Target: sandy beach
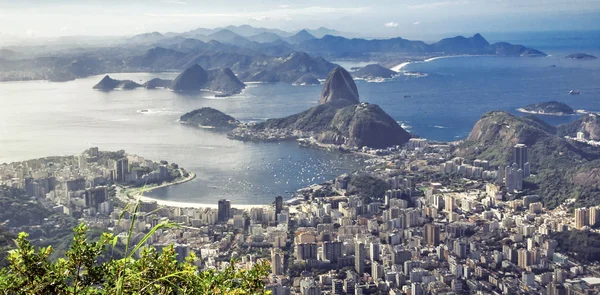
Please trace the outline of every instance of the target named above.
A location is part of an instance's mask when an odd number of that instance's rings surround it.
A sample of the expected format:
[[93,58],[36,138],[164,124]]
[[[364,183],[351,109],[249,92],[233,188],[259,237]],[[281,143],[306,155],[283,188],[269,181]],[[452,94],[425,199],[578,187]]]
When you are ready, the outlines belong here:
[[[157,201],[158,205],[171,207],[188,208],[218,208],[218,203],[212,204],[193,203],[187,202],[183,202],[163,200],[143,196],[139,197],[143,201]],[[232,203],[230,207],[243,210],[249,210],[253,208],[267,207],[271,205],[245,205]]]

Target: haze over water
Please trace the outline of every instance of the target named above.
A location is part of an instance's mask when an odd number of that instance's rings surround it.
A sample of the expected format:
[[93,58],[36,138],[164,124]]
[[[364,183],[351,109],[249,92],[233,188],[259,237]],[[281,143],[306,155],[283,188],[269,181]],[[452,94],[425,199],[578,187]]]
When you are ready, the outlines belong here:
[[[155,160],[175,162],[197,174],[197,178],[189,183],[153,191],[147,196],[174,201],[212,203],[225,197],[239,204],[268,204],[279,194],[289,197],[291,192],[310,184],[322,181],[363,166],[362,161],[353,156],[300,147],[294,142],[270,143],[246,143],[230,140],[224,135],[180,125],[176,120],[184,113],[205,106],[216,108],[242,121],[256,121],[293,114],[316,105],[322,86],[295,87],[287,84],[250,84],[243,94],[223,99],[214,99],[210,93],[183,95],[166,90],[144,90],[102,92],[91,89],[102,77],[96,76],[69,82],[57,83],[36,81],[0,83],[0,162],[9,162],[54,155],[76,154],[91,146],[97,146],[104,150],[124,150]],[[516,113],[516,109],[532,103],[554,100],[564,102],[576,109],[600,112],[600,60],[578,61],[563,59],[569,53],[584,52],[600,56],[600,46],[593,42],[583,47],[581,39],[560,42],[561,48],[552,47],[553,35],[542,40],[530,39],[541,50],[552,56],[543,58],[467,57],[439,59],[431,62],[410,64],[403,70],[427,74],[422,77],[404,76],[382,83],[357,82],[361,100],[378,104],[395,119],[418,135],[432,140],[449,141],[465,138],[480,115],[492,110],[504,110]],[[175,74],[112,74],[112,78],[145,81],[155,77],[173,78]],[[543,117],[549,122],[556,124],[575,120],[576,116],[564,117]],[[572,89],[579,89],[582,95],[572,96],[567,93]],[[524,45],[531,46],[525,37],[518,35]],[[343,63],[347,68],[354,64]]]

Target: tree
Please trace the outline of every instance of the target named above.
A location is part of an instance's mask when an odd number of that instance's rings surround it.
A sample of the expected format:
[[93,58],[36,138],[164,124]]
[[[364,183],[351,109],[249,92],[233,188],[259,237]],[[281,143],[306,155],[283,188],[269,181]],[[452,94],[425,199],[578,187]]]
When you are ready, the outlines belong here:
[[[144,243],[157,229],[170,226],[164,223],[156,226],[131,251],[127,245],[126,256],[121,259],[113,259],[100,263],[98,258],[106,252],[108,248],[115,247],[117,240],[112,234],[105,233],[95,242],[90,242],[86,237],[87,228],[83,225],[76,226],[71,246],[64,257],[52,262],[49,258],[53,251],[51,246],[36,250],[29,241],[27,233],[20,233],[16,241],[17,248],[8,255],[9,266],[0,270],[0,294],[65,294],[238,294],[267,294],[265,287],[265,280],[269,270],[268,262],[262,261],[249,270],[236,269],[234,261],[222,272],[212,270],[200,271],[194,264],[195,256],[191,255],[182,263],[177,262],[177,255],[173,247],[167,247],[161,253],[152,247],[143,247]],[[140,256],[137,260],[132,256],[139,251]]]

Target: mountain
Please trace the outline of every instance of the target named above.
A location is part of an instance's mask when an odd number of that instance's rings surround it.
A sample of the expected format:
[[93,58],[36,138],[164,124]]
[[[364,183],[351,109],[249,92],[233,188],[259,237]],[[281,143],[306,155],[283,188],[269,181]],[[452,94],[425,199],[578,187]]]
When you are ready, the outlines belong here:
[[7,49],[0,49],[0,58],[9,59],[14,57],[18,54],[17,53],[11,50]]
[[318,85],[321,84],[317,77],[313,74],[304,74],[304,75],[300,77],[295,81],[292,84],[295,86]]
[[229,68],[225,68],[221,69],[213,69],[208,72],[208,81],[207,88],[213,91],[220,92],[222,96],[227,96],[240,93],[246,86],[243,82],[241,82]]
[[151,44],[156,42],[165,38],[165,36],[158,32],[150,32],[152,33],[147,33],[136,35],[126,40],[130,43],[139,44]]
[[172,83],[170,88],[176,91],[199,91],[206,88],[205,87],[208,81],[208,73],[200,66],[196,64],[186,69],[175,78]]
[[367,40],[365,39],[348,39],[343,37],[327,35],[320,39],[316,39],[305,41],[297,45],[297,49],[313,54],[324,56],[341,57],[359,57],[385,53],[399,53],[419,55],[428,55],[473,54],[507,56],[545,56],[545,53],[519,45],[514,45],[504,42],[490,44],[479,33],[474,36],[467,38],[460,36],[443,39],[438,42],[431,44],[427,44],[421,41],[413,41],[400,38]]
[[549,101],[551,102],[546,102],[538,103],[526,106],[518,110],[525,113],[530,113],[544,115],[568,115],[575,114],[575,112],[572,108],[567,105],[563,103],[554,101]]
[[488,41],[479,34],[477,34],[472,37],[468,38],[461,36],[450,38],[443,39],[436,43],[432,44],[432,47],[435,52],[443,52],[447,54],[475,54],[479,53],[483,51],[490,45]]
[[349,73],[343,68],[338,66],[330,72],[323,87],[320,99],[318,104],[324,104],[335,101],[342,100],[347,100],[353,103],[359,103],[359,96],[356,84]]
[[322,38],[327,35],[336,36],[338,36],[347,35],[347,34],[340,32],[336,30],[330,29],[323,27],[321,27],[317,29],[305,29],[308,33],[317,38]]
[[316,39],[316,37],[311,34],[307,31],[305,30],[301,30],[293,36],[286,38],[285,40],[293,44],[297,44],[310,40]]
[[558,125],[558,134],[561,136],[577,137],[577,132],[582,132],[585,138],[589,140],[600,141],[600,116],[597,114],[589,114],[583,116],[579,119],[573,122],[563,125]]
[[265,32],[263,32],[256,35],[254,35],[247,37],[247,39],[254,42],[263,43],[271,43],[282,39],[281,38],[280,36],[273,33]]
[[207,36],[206,38],[209,40],[213,40],[218,41],[223,43],[227,43],[239,46],[244,46],[248,45],[253,42],[229,30],[225,29],[218,31]]
[[143,55],[134,57],[127,62],[128,66],[130,67],[148,70],[153,71],[156,69],[175,69],[180,60],[186,56],[186,54],[175,50],[158,47],[150,49]]
[[223,112],[217,110],[209,107],[206,107],[186,113],[180,117],[180,122],[183,124],[187,124],[196,126],[201,127],[214,129],[216,131],[229,131],[233,129],[237,126],[238,122],[232,117],[223,113]]
[[494,111],[486,114],[476,123],[467,139],[456,148],[455,155],[464,157],[469,160],[479,159],[488,161],[495,166],[505,166],[511,162],[513,146],[520,143],[528,145],[528,157],[533,176],[528,178],[525,186],[526,194],[536,194],[541,196],[546,206],[553,208],[569,198],[577,198],[578,205],[588,205],[600,203],[600,192],[598,184],[590,180],[600,177],[600,152],[592,147],[575,142],[569,141],[557,135],[557,129],[532,116],[520,117],[501,111]]
[[565,57],[565,58],[569,59],[586,60],[593,60],[598,58],[595,56],[583,53],[573,53],[575,54],[570,54]]
[[383,78],[391,78],[399,73],[384,67],[378,64],[370,64],[355,71],[351,73],[353,77],[358,78],[366,79]]
[[298,138],[313,138],[322,144],[331,144],[353,148],[357,148],[365,146],[375,148],[383,148],[396,145],[401,145],[407,142],[411,136],[377,105],[359,102],[357,88],[349,73],[341,67],[336,67],[329,75],[323,87],[322,97],[318,105],[300,113],[283,118],[267,120],[261,123],[237,128],[227,135],[231,138],[245,140],[271,141]]
[[319,78],[325,78],[327,74],[336,66],[321,57],[313,57],[303,52],[295,52],[287,56],[279,58],[269,57],[252,57],[250,63],[246,66],[238,68],[239,77],[242,81],[255,82],[281,82],[292,83],[296,81],[301,77],[307,74],[312,74]]
[[116,89],[129,90],[134,89],[143,86],[130,80],[116,80],[109,77],[111,76],[106,75],[101,81],[94,86],[93,85],[93,89],[99,90],[108,91]]

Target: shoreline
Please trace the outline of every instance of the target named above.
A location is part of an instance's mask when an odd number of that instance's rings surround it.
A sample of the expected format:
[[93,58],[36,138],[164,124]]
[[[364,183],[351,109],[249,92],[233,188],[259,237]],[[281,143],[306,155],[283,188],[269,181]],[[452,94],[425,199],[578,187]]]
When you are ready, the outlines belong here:
[[491,56],[495,56],[493,55],[449,55],[445,56],[438,56],[425,59],[421,60],[415,60],[411,61],[403,62],[395,66],[390,68],[392,70],[398,72],[402,72],[402,69],[407,66],[413,63],[424,63],[429,62],[440,59],[447,58],[468,57],[472,57]]
[[[142,201],[151,202],[155,201],[160,206],[174,207],[183,208],[207,208],[218,209],[218,204],[197,203],[191,202],[185,202],[164,200],[148,197],[142,195],[138,198]],[[248,210],[254,208],[261,208],[271,206],[271,204],[262,204],[264,205],[256,204],[252,205],[244,204],[236,204],[232,203],[230,208],[234,208],[242,210]]]
[[548,113],[541,111],[529,111],[522,108],[515,109],[522,113],[539,115],[556,116],[564,117],[567,116],[573,116],[578,114],[576,113],[570,114],[559,112],[561,113]]

